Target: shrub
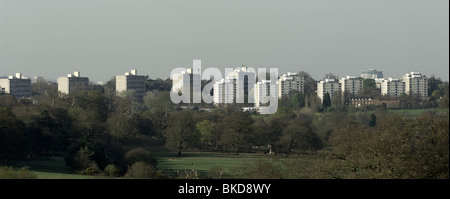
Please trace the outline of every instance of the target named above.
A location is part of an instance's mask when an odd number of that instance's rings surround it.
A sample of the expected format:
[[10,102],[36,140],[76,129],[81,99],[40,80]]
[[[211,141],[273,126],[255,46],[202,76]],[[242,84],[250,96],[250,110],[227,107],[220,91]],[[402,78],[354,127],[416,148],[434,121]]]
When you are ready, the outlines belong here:
[[106,166],[104,170],[105,175],[110,176],[116,177],[120,176],[120,170],[117,166],[113,164],[110,164]]
[[126,153],[125,158],[126,161],[129,166],[137,162],[143,162],[148,164],[154,167],[156,167],[157,163],[157,161],[153,156],[150,151],[144,148],[136,148],[131,150]]
[[37,177],[33,172],[24,167],[23,167],[19,169],[15,169],[11,167],[5,166],[0,166],[0,179],[36,179]]
[[130,167],[129,168],[125,176],[127,178],[148,179],[152,179],[156,178],[156,171],[154,167],[144,162],[136,162]]

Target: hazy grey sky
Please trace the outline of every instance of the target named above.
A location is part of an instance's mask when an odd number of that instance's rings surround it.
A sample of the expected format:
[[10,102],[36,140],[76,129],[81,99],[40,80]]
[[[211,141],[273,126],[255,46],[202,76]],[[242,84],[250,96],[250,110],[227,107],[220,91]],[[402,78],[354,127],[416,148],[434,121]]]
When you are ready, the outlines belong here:
[[373,68],[383,71],[386,77],[400,77],[409,71],[418,71],[428,75],[434,74],[444,80],[449,80],[449,0],[259,0],[161,0],[157,1],[129,0],[0,0],[0,76],[21,72],[28,77],[39,76],[54,79],[77,70],[94,82],[107,80],[136,68],[140,74],[164,78],[168,77],[172,69],[178,67],[192,67],[192,59],[202,59],[202,69],[209,67],[237,67],[245,64],[250,67],[279,67],[279,73],[303,70],[312,75],[316,80],[321,79],[328,73],[333,73],[341,77],[348,75],[359,75],[362,70]]

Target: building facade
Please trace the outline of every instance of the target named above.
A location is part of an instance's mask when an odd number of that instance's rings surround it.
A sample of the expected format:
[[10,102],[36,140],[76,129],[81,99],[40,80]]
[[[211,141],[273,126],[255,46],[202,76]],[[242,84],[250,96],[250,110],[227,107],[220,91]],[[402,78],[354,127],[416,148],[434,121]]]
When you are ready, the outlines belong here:
[[319,81],[317,84],[317,94],[321,101],[322,102],[323,102],[325,94],[329,92],[330,98],[332,101],[334,96],[335,92],[342,92],[341,89],[341,84],[337,81],[333,79],[324,79],[326,80]]
[[296,73],[294,73],[288,72],[287,74],[283,74],[279,79],[277,85],[278,83],[278,97],[281,98],[284,96],[289,96],[289,94],[292,90],[297,91],[304,93],[304,90],[305,78]]
[[146,76],[140,75],[137,74],[137,70],[131,70],[131,73],[127,72],[123,75],[117,75],[116,78],[116,92],[119,93],[125,91],[134,91],[135,93],[135,100],[139,101],[143,100],[143,98],[145,95],[145,86]]
[[68,74],[67,77],[60,77],[57,79],[58,87],[58,91],[64,94],[71,94],[74,92],[81,90],[88,90],[89,88],[89,78],[87,77],[81,77],[79,71],[76,71],[72,74]]
[[234,88],[234,94],[236,101],[236,103],[244,103],[245,101],[245,95],[247,92],[248,99],[248,103],[254,103],[254,86],[256,82],[256,76],[254,71],[249,71],[249,67],[244,66],[239,69],[236,69],[228,74],[227,77],[234,80],[233,83],[235,84]]
[[339,80],[339,82],[341,87],[342,93],[346,92],[353,95],[357,95],[361,93],[363,88],[363,79],[359,78],[357,78],[354,76],[348,76],[345,78],[343,78]]
[[428,78],[424,75],[423,75],[419,72],[410,72],[412,73],[408,73],[403,76],[403,81],[405,85],[405,93],[409,95],[410,95],[414,93],[418,93],[422,98],[427,98],[428,96]]
[[[255,104],[254,105],[255,107],[259,107],[269,102],[269,97],[272,97],[279,98],[278,93],[279,95],[279,83],[278,81],[274,82],[276,81],[273,82],[274,85],[271,84],[271,80],[262,80],[261,82],[257,82],[254,87],[255,88],[254,93]],[[271,85],[272,85],[272,88],[271,89]]]
[[402,80],[394,78],[388,78],[390,79],[383,80],[381,83],[381,95],[391,97],[399,97],[401,94],[405,93],[405,84]]
[[16,98],[26,98],[31,96],[31,81],[28,77],[22,76],[22,74],[17,72],[15,76],[10,76],[7,78],[0,78],[0,83],[1,91],[5,93],[13,95]]
[[214,83],[213,90],[213,103],[217,106],[221,104],[230,104],[234,102],[234,92],[235,88],[234,79],[230,79],[226,78],[228,79],[221,79],[221,80]]

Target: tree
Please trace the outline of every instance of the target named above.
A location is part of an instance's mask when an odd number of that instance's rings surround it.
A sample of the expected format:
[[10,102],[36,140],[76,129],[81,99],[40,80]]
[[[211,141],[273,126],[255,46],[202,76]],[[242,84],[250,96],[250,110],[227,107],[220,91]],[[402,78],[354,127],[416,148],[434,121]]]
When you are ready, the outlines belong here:
[[305,97],[303,93],[299,92],[295,93],[291,98],[291,107],[294,109],[299,109],[303,107],[305,107]]
[[376,116],[373,112],[370,116],[369,127],[375,127],[376,125]]
[[212,145],[216,140],[215,135],[215,130],[213,125],[211,121],[207,120],[203,120],[202,122],[198,122],[196,125],[196,128],[197,130],[200,134],[200,146],[201,144],[203,148],[204,147],[208,145]]
[[135,121],[133,117],[127,117],[129,116],[122,114],[124,113],[119,113],[115,112],[112,116],[108,118],[107,123],[107,129],[110,136],[119,143],[120,146],[122,147],[125,140],[133,136],[138,132],[137,129]]
[[303,119],[297,118],[289,122],[287,127],[282,131],[282,134],[278,143],[278,152],[285,153],[289,156],[294,150],[307,150],[318,149],[320,146],[320,140],[316,134],[315,134],[307,121]]
[[143,162],[150,165],[155,168],[156,168],[157,164],[157,160],[154,157],[150,151],[144,148],[136,148],[131,150],[126,153],[125,158],[126,161],[129,166],[133,165],[135,163],[139,162]]
[[224,127],[224,135],[225,143],[230,147],[234,148],[236,156],[237,155],[245,143],[249,143],[247,139],[249,134],[251,133],[252,129],[251,129],[253,121],[246,112],[241,111],[237,111],[225,117],[223,121]]
[[329,93],[325,93],[323,100],[323,108],[326,109],[327,107],[331,107],[331,100],[330,95]]
[[24,132],[24,127],[22,122],[15,117],[10,111],[5,108],[0,108],[0,162],[9,160],[10,159],[20,159],[25,158],[29,151],[30,141],[27,136]]
[[363,82],[363,88],[362,97],[373,97],[371,98],[380,97],[381,95],[381,89],[376,87],[376,83],[374,79],[364,79]]
[[189,144],[189,140],[193,134],[195,129],[195,124],[193,119],[193,115],[191,111],[178,111],[180,112],[175,112],[171,114],[170,120],[171,125],[166,129],[166,143],[169,147],[178,149],[177,155],[180,156],[182,155],[182,150]]
[[332,73],[327,73],[324,78],[325,79],[333,79],[338,80],[339,78],[339,77]]
[[77,173],[82,174],[90,175],[101,172],[97,165],[95,161],[92,160],[93,156],[94,156],[95,152],[87,146],[84,147],[79,149],[73,159],[73,164],[71,165],[72,167]]
[[153,179],[157,178],[156,171],[156,169],[152,166],[144,162],[137,162],[132,165],[129,168],[125,176],[127,178],[147,179]]

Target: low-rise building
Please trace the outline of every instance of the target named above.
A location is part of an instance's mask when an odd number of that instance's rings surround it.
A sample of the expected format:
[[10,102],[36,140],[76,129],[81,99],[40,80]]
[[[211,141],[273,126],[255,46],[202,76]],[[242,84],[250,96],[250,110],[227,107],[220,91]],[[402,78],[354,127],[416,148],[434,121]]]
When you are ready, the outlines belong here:
[[346,100],[345,104],[351,106],[358,108],[360,108],[372,106],[384,107],[391,108],[399,108],[400,106],[400,99],[397,97],[383,97],[379,98],[350,98]]

